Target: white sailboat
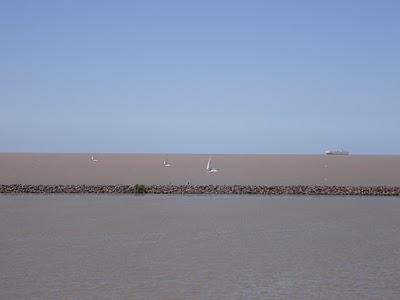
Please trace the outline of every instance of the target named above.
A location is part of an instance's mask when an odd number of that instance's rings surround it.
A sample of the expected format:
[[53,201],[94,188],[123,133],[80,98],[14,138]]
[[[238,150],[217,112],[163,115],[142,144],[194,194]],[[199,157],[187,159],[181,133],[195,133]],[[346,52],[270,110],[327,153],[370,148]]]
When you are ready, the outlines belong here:
[[168,156],[167,154],[163,162],[163,166],[166,167],[170,167],[171,165],[168,161]]
[[219,171],[219,169],[213,168],[211,165],[211,158],[210,156],[207,164],[206,169],[208,173],[215,173]]

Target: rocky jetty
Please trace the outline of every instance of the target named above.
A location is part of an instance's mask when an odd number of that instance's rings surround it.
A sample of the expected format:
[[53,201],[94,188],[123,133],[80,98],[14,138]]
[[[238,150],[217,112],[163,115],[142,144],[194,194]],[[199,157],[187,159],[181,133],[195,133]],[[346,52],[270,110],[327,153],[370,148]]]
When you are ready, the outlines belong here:
[[270,195],[349,195],[372,196],[400,196],[400,187],[388,186],[314,186],[302,185],[280,186],[241,185],[150,185],[146,186],[140,185],[33,185],[13,184],[11,185],[0,185],[0,193],[58,193],[75,194],[84,193],[107,194],[134,194],[139,193],[162,194],[247,194]]

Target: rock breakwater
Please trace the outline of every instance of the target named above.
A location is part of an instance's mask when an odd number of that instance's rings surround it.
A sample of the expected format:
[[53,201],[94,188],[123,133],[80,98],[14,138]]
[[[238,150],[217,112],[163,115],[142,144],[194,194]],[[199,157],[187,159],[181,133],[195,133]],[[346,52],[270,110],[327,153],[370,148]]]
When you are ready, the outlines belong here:
[[[249,185],[147,185],[140,191],[152,194],[247,194],[270,195],[349,195],[372,196],[400,196],[400,187],[388,186],[317,186],[301,185],[279,186]],[[0,185],[0,193],[58,193],[77,194],[81,193],[100,194],[131,194],[138,193],[137,185],[41,185],[34,185],[13,184],[9,185]]]

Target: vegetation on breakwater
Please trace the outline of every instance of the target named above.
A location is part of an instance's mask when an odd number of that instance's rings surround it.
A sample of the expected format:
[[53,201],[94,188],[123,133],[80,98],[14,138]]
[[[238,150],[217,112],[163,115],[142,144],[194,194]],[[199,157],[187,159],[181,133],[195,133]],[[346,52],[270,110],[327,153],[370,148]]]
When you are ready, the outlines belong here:
[[143,185],[135,184],[134,187],[134,192],[137,194],[143,194],[147,192],[146,189],[147,188]]

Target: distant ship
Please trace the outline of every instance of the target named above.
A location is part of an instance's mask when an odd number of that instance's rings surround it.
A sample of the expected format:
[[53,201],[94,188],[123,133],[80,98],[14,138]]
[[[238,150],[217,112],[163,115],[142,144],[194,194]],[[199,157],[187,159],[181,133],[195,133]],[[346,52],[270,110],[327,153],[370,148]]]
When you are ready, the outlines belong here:
[[325,153],[327,155],[349,155],[349,152],[348,151],[340,150],[326,150]]

